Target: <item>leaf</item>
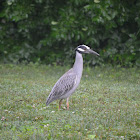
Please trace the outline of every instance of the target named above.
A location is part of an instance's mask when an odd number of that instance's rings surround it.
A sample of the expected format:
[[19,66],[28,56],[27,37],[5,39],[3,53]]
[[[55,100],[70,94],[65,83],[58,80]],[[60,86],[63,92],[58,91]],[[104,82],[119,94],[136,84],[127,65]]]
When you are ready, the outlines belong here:
[[12,1],[7,1],[8,6],[9,5],[12,5]]
[[57,25],[58,23],[59,22],[52,21],[51,24],[53,25]]
[[95,135],[88,135],[89,140],[90,139],[93,139],[97,136]]
[[100,3],[100,0],[94,0],[95,3]]
[[89,10],[91,7],[91,5],[88,5],[84,6],[84,8]]
[[83,31],[87,31],[87,28],[82,28]]

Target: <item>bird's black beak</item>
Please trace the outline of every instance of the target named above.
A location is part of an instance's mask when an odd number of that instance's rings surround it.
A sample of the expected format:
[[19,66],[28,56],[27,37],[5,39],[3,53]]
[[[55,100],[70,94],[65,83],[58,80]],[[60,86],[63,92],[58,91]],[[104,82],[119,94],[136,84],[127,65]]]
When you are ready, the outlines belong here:
[[100,56],[98,53],[90,49],[86,50],[87,53],[92,54],[99,56]]

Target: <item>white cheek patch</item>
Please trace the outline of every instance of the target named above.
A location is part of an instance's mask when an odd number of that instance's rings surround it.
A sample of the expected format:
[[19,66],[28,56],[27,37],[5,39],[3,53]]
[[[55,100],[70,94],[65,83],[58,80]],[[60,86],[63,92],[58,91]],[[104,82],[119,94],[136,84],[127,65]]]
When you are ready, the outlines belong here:
[[86,51],[80,48],[78,48],[79,51],[83,52]]
[[82,45],[88,49],[89,49],[91,48],[85,45]]

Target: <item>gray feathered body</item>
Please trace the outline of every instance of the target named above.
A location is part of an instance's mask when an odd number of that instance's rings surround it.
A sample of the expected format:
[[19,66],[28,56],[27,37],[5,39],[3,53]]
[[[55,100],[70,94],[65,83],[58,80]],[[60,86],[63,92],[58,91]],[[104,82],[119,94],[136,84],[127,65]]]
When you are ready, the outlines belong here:
[[61,77],[60,78],[56,83],[53,88],[50,94],[47,99],[46,104],[47,105],[48,105],[53,101],[57,99],[63,99],[67,98],[75,91],[79,84],[81,79],[83,68],[83,61],[82,54],[81,54],[77,52],[76,53],[76,58],[73,68],[72,68]]

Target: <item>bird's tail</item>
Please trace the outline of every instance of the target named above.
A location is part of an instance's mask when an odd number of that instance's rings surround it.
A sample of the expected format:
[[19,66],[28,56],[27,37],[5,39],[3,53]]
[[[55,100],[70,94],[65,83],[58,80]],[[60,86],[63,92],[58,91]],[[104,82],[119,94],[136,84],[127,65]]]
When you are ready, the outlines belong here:
[[47,99],[46,102],[46,106],[47,106],[53,101],[51,97],[51,94],[50,94]]
[[50,103],[50,102],[49,98],[47,98],[46,105],[47,107]]

